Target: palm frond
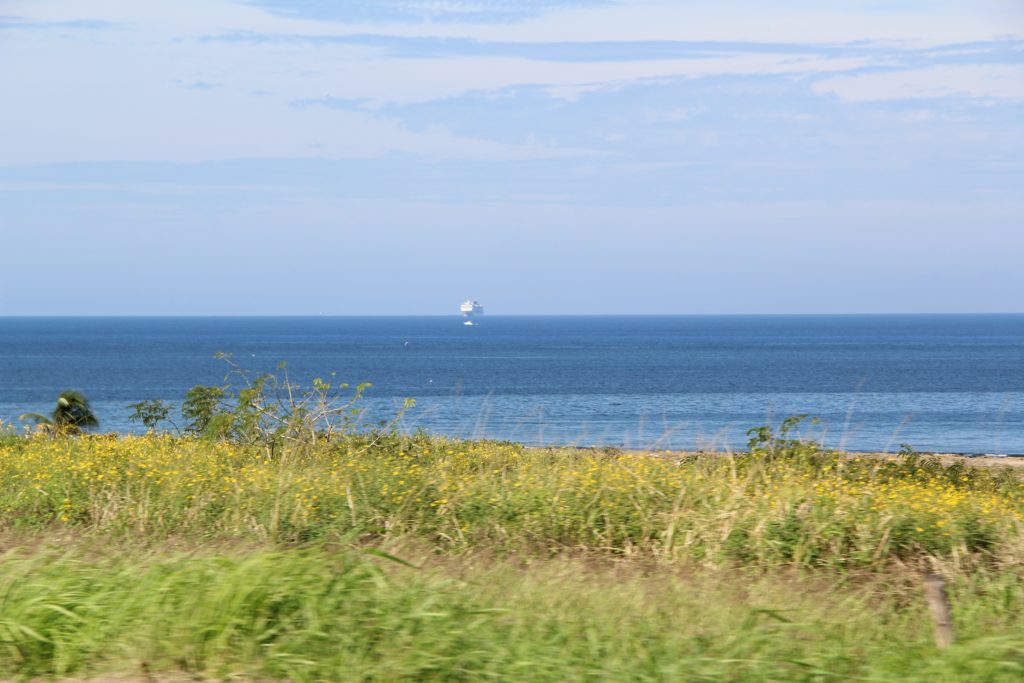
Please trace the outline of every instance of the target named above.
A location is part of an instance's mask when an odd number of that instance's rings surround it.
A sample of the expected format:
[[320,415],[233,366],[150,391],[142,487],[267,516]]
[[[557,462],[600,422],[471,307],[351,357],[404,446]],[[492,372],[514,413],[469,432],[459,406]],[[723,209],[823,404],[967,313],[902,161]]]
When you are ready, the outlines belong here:
[[81,392],[70,390],[61,393],[57,400],[57,404],[52,415],[52,422],[59,427],[94,427],[99,425],[99,421],[92,410],[88,400]]
[[26,421],[32,421],[36,424],[49,425],[53,425],[54,421],[49,417],[45,415],[37,413],[24,413],[18,416],[19,421],[25,422]]

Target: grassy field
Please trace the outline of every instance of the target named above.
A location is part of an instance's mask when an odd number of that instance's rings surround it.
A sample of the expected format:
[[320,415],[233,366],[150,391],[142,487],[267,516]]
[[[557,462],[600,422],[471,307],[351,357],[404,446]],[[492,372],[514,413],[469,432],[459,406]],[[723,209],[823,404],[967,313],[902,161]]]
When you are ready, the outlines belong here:
[[[6,437],[0,447],[0,677],[101,677],[114,673],[146,680],[183,676],[246,680],[1020,680],[1024,673],[1024,491],[1017,470],[949,463],[911,453],[897,458],[849,457],[769,434],[744,455],[661,456],[571,449],[531,450],[513,444],[396,436],[352,437],[279,452],[187,437]],[[920,577],[938,570],[949,578],[959,643],[944,652],[934,648]]]

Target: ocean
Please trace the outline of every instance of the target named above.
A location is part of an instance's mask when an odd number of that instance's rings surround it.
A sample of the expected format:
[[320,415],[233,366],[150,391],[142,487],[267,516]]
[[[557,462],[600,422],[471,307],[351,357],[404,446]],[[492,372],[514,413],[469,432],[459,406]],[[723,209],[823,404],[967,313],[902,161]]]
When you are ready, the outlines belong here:
[[460,437],[513,440],[536,445],[584,445],[666,449],[745,448],[747,428],[776,424],[788,415],[808,414],[821,419],[803,433],[830,446],[861,451],[898,450],[903,443],[927,451],[1024,455],[1024,315],[1006,315],[550,316],[486,316],[469,328],[457,317],[362,317],[0,318],[0,419],[10,423],[25,411],[49,412],[59,391],[75,388],[88,395],[105,431],[140,431],[129,419],[128,404],[149,398],[178,404],[190,386],[222,383],[227,367],[213,355],[224,351],[253,372],[272,371],[284,360],[294,379],[304,383],[336,371],[339,381],[373,383],[362,404],[366,424],[393,416],[407,396],[418,403],[401,421],[401,427]]

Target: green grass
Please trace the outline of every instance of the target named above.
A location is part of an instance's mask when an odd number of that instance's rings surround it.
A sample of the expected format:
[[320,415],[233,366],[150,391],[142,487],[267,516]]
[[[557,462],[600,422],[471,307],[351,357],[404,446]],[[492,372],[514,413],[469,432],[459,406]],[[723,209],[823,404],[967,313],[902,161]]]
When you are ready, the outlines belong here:
[[658,558],[710,567],[740,564],[765,568],[796,565],[840,570],[940,563],[947,571],[1023,563],[1024,490],[1016,472],[951,465],[917,457],[892,460],[827,453],[805,444],[784,444],[750,454],[673,458],[574,450],[529,450],[513,444],[394,437],[371,443],[352,438],[270,458],[260,449],[188,438],[29,438],[0,448],[0,529],[70,528],[158,540],[179,536],[195,539],[246,539],[257,542],[296,543],[359,536],[378,539],[417,535],[444,552],[483,550],[541,554],[587,549],[633,557]]
[[656,565],[571,558],[511,562],[469,557],[439,559],[427,549],[406,549],[405,556],[427,565],[416,568],[356,551],[317,547],[282,550],[259,548],[159,550],[124,547],[114,557],[94,540],[73,542],[70,549],[8,550],[0,559],[0,676],[100,676],[109,672],[167,675],[182,672],[203,677],[308,681],[340,680],[723,681],[772,680],[815,681],[838,680],[1017,681],[1024,671],[1024,582],[1008,572],[960,579],[954,587],[961,644],[941,653],[934,648],[918,584],[909,576],[826,577],[797,572],[758,574],[743,571],[687,573]]
[[[529,450],[513,444],[390,437],[371,442],[359,437],[266,456],[265,451],[219,442],[152,436],[137,438],[9,437],[0,442],[0,679],[129,676],[142,680],[194,677],[237,680],[780,681],[878,680],[1015,681],[1024,678],[1024,489],[1015,471],[950,465],[917,456],[888,460],[823,452],[812,445],[777,439],[746,455],[667,458],[578,450]],[[922,573],[938,569],[949,577],[958,644],[938,652],[921,590]]]

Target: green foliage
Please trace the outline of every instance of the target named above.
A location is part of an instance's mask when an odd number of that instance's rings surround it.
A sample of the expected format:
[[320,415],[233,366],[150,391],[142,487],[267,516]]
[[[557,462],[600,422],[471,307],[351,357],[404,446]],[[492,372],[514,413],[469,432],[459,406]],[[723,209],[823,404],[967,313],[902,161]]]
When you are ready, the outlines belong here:
[[197,385],[187,391],[181,409],[182,415],[185,421],[185,432],[200,435],[215,435],[222,430],[215,423],[218,417],[226,413],[225,399],[227,395],[226,387]]
[[748,430],[748,451],[753,454],[782,457],[806,456],[818,453],[821,449],[817,443],[796,437],[791,436],[805,421],[812,425],[819,425],[819,419],[815,417],[809,419],[809,414],[798,414],[786,418],[781,422],[777,433],[769,426],[760,426]]
[[0,447],[11,447],[23,441],[13,425],[0,420]]
[[806,544],[807,528],[800,516],[794,510],[779,519],[769,521],[765,528],[764,541],[768,549],[783,562],[787,563],[804,559],[800,551],[800,546]]
[[733,529],[729,532],[723,544],[722,551],[725,558],[743,564],[747,564],[756,562],[757,558],[752,541],[750,530],[742,526]]
[[52,431],[62,433],[77,433],[84,429],[98,426],[99,422],[84,394],[74,390],[68,390],[61,393],[58,398],[53,412],[48,416],[37,413],[25,413],[18,418],[23,421],[31,421]]
[[134,422],[141,422],[149,430],[155,430],[160,423],[169,420],[169,416],[171,411],[171,407],[161,400],[150,400],[129,404],[128,407],[133,409],[133,413],[129,416],[129,421]]
[[[230,354],[220,353],[217,358],[224,360],[229,369],[223,386],[195,386],[188,391],[182,406],[186,432],[210,439],[222,439],[245,445],[262,447],[271,457],[285,450],[296,452],[305,451],[319,442],[343,438],[354,433],[360,412],[358,403],[371,384],[364,383],[353,386],[337,382],[335,373],[331,373],[326,380],[316,377],[307,388],[291,381],[286,364],[281,362],[276,373],[254,375],[235,362]],[[381,435],[392,429],[406,411],[416,404],[407,398],[401,412],[389,423],[383,423],[378,431]]]

